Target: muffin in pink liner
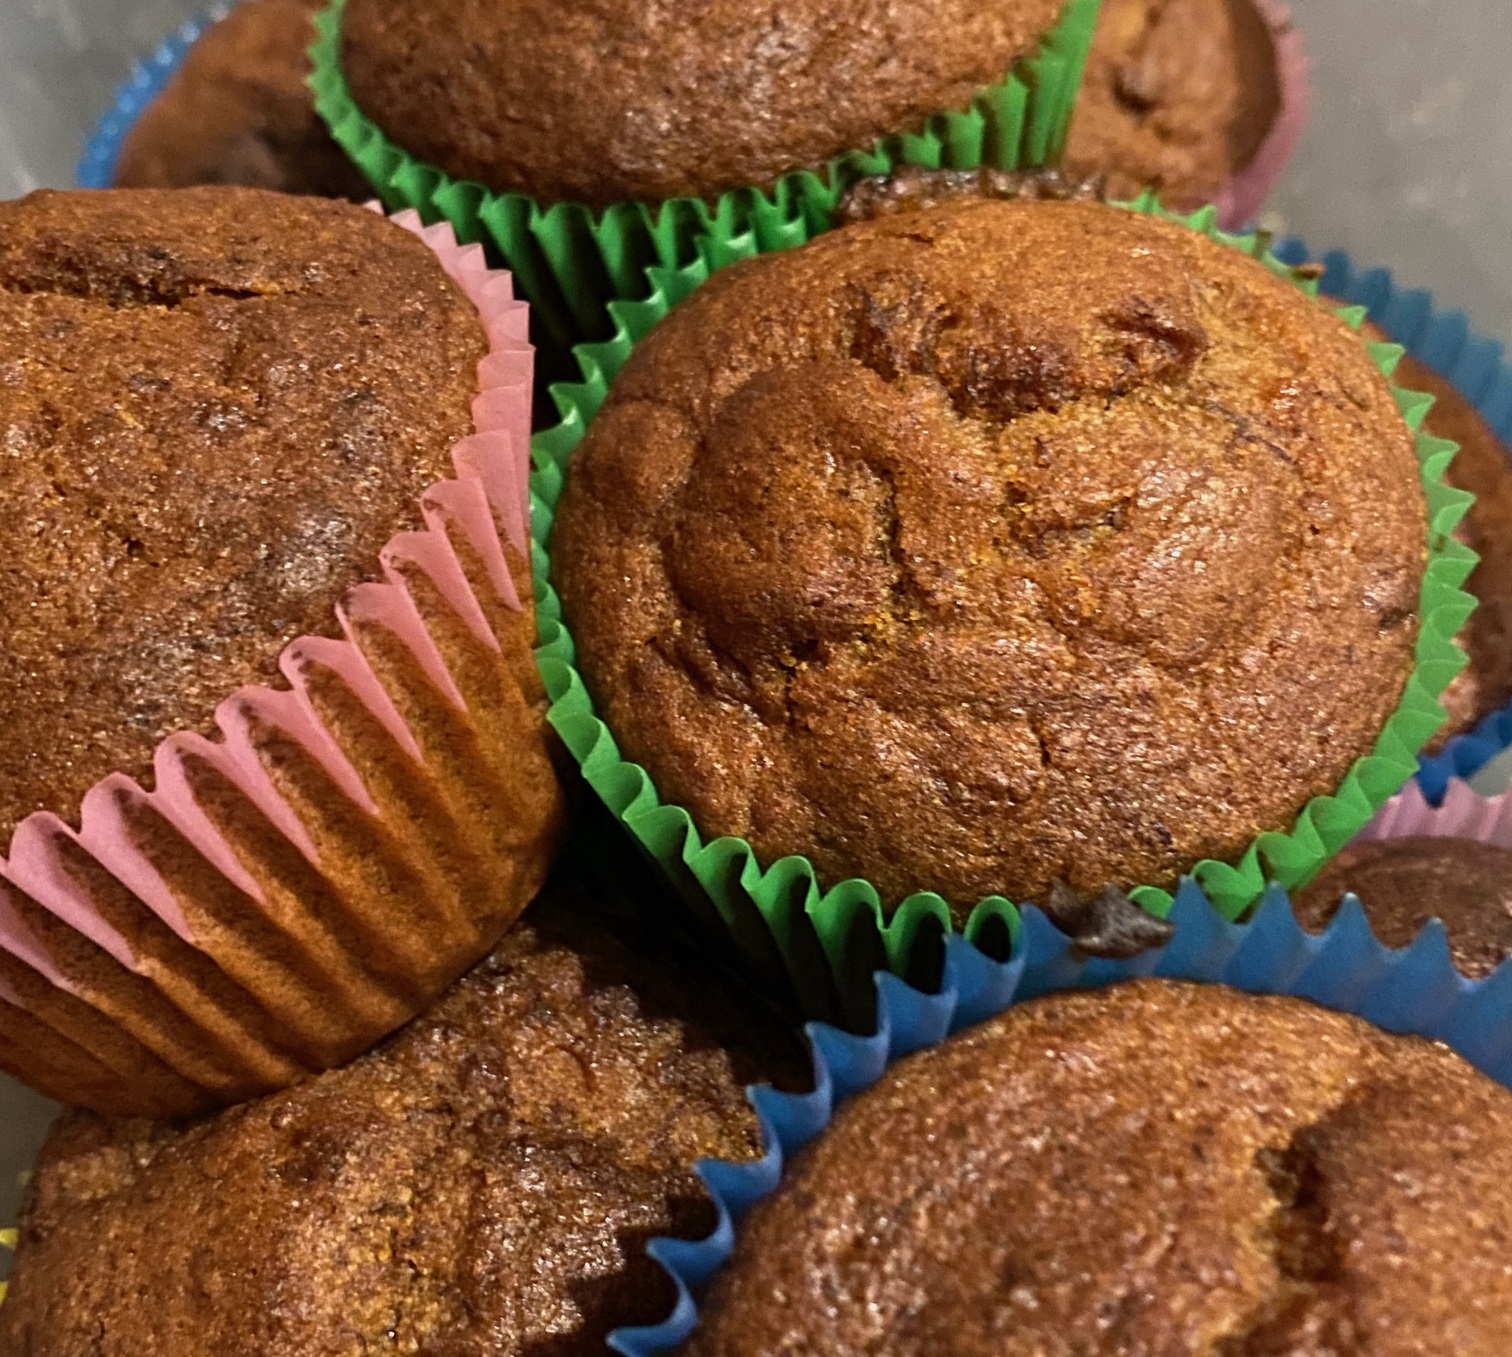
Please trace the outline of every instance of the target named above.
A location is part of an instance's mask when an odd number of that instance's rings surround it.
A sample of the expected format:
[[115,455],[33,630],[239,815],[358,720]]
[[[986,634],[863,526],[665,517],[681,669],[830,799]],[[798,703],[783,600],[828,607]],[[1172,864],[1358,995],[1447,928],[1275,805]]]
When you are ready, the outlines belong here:
[[[117,661],[131,676],[168,656],[173,728],[135,752],[155,710],[123,679],[122,736],[95,713],[114,676],[96,654],[70,694],[67,627],[58,633],[63,680],[15,691],[11,759],[0,758],[0,803],[11,843],[0,871],[0,1066],[53,1097],[106,1112],[178,1117],[266,1092],[347,1060],[417,1013],[493,946],[543,882],[565,818],[531,648],[536,639],[526,530],[531,351],[510,280],[444,228],[396,217],[426,250],[361,209],[245,190],[210,189],[161,194],[45,195],[13,206],[0,252],[0,302],[20,314],[9,344],[70,362],[0,363],[21,406],[10,427],[49,429],[60,445],[45,514],[30,483],[3,486],[45,530],[55,509],[77,539],[104,521],[120,558],[81,557],[108,587],[52,581],[67,603],[85,599],[105,616],[144,564],[158,570],[133,606],[149,609],[190,570],[185,635]],[[110,440],[140,438],[140,403],[161,399],[185,419],[144,442],[139,475],[149,488],[193,471],[183,521],[212,527],[183,545],[184,560],[155,559],[156,496],[110,476]],[[302,626],[227,624],[224,609],[268,590],[306,606]],[[0,565],[27,575],[39,550],[84,551],[38,530],[16,535]],[[202,328],[209,357],[193,370],[171,367],[183,326]],[[258,494],[299,509],[293,546],[277,541]],[[239,465],[272,445],[285,458],[283,483],[270,486]],[[68,782],[115,747],[129,752],[79,793]],[[302,400],[328,421],[290,450]],[[117,370],[112,345],[118,325],[137,326],[129,365]],[[224,651],[261,681],[215,685]],[[57,404],[82,384],[102,390],[101,410]],[[369,559],[359,539],[387,522],[386,544]],[[183,234],[183,214],[204,216],[204,240]],[[32,601],[49,618],[51,590]],[[35,652],[53,664],[44,632]]]
[[1105,0],[1063,160],[1072,177],[1106,174],[1110,196],[1128,200],[1153,187],[1169,207],[1189,211],[1210,202],[1218,206],[1222,228],[1233,231],[1251,222],[1301,138],[1310,100],[1307,56],[1288,9],[1276,0]]
[[1305,888],[1293,894],[1297,919],[1310,931],[1322,932],[1349,894],[1357,897],[1378,939],[1391,948],[1409,947],[1432,919],[1442,926],[1453,961],[1463,975],[1477,980],[1493,973],[1512,953],[1512,792],[1489,798],[1477,794],[1466,781],[1450,780],[1441,806],[1431,804],[1416,781],[1389,801],[1370,824]]

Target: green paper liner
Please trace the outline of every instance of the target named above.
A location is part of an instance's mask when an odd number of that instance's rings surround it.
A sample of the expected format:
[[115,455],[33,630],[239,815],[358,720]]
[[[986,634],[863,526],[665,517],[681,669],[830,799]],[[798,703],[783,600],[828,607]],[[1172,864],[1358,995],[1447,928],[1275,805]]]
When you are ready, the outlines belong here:
[[316,106],[337,141],[368,177],[389,212],[412,207],[429,223],[450,220],[461,243],[489,243],[498,250],[550,338],[562,347],[614,334],[609,302],[645,298],[648,267],[681,268],[697,261],[699,239],[709,234],[751,239],[763,249],[785,248],[826,227],[841,195],[860,178],[889,171],[898,164],[967,169],[987,165],[1008,170],[1041,166],[1059,158],[1076,100],[1102,0],[1067,0],[1061,17],[1034,54],[1018,61],[1002,83],[982,91],[967,109],[936,114],[917,132],[886,137],[870,148],[834,157],[817,173],[806,169],[783,176],[770,191],[750,187],[727,192],[711,203],[682,197],[655,204],[625,201],[597,212],[580,203],[564,202],[545,207],[526,194],[496,192],[474,182],[459,181],[399,148],[357,105],[345,79],[340,60],[340,26],[346,0],[333,0],[316,20],[319,35],[311,50]]
[[[584,380],[552,390],[563,420],[534,438],[532,489],[534,572],[542,643],[536,653],[553,704],[549,718],[578,761],[589,784],[665,874],[697,921],[730,937],[757,980],[796,999],[809,1015],[859,1030],[871,1017],[871,972],[884,968],[928,989],[938,975],[943,937],[953,929],[950,907],[936,892],[919,891],[888,912],[872,884],[856,878],[823,890],[808,859],[790,856],[763,868],[748,841],[727,837],[705,842],[685,808],[662,802],[645,769],[622,758],[575,668],[575,649],[550,580],[549,540],[565,467],[635,344],[711,271],[751,248],[749,235],[720,233],[700,241],[700,260],[683,268],[651,270],[655,291],[643,301],[611,305],[618,328],[613,339],[576,350]],[[1448,717],[1437,698],[1468,660],[1454,639],[1476,604],[1461,587],[1478,557],[1450,535],[1475,498],[1442,480],[1458,445],[1420,430],[1433,397],[1392,387],[1399,407],[1413,431],[1429,519],[1429,554],[1421,588],[1416,664],[1399,703],[1368,754],[1357,760],[1335,792],[1310,801],[1289,831],[1262,833],[1236,863],[1202,860],[1189,871],[1225,919],[1236,920],[1258,900],[1271,880],[1291,890],[1305,884],[1416,773],[1417,753]],[[1212,206],[1188,217],[1166,211],[1151,194],[1121,207],[1179,222],[1250,255],[1315,298],[1319,287],[1270,254],[1264,234],[1232,236],[1218,230]],[[1005,958],[1019,927],[1018,910],[1002,896],[991,896],[975,905],[962,932],[991,955]],[[1151,885],[1129,893],[1154,915],[1168,915],[1173,895]],[[1397,344],[1367,343],[1373,361],[1389,379],[1404,350]],[[1364,321],[1365,310],[1356,306],[1338,312],[1355,329]]]

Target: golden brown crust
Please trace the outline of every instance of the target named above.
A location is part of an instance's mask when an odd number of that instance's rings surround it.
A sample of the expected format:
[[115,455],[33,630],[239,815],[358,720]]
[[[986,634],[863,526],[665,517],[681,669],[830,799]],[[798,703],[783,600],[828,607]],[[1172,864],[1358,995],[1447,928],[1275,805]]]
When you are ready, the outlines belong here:
[[783,1185],[742,1223],[734,1258],[715,1282],[688,1357],[823,1353],[844,1357],[1120,1357],[1134,1353],[1251,1357],[1330,1353],[1345,1357],[1396,1357],[1453,1351],[1461,1357],[1496,1357],[1512,1327],[1512,1281],[1504,1249],[1512,1224],[1512,1096],[1443,1047],[1385,1034],[1356,1019],[1288,999],[1242,995],[1220,987],[1142,980],[1097,993],[1067,993],[1029,1003],[899,1065],[841,1110],[826,1132],[791,1164]]
[[122,148],[115,176],[116,186],[172,188],[204,184],[227,184],[364,201],[374,196],[365,179],[331,137],[314,107],[314,96],[306,82],[310,67],[308,50],[315,37],[313,18],[324,7],[324,0],[243,0],[201,36],[158,98],[135,123]]
[[0,206],[0,418],[9,450],[1,472],[0,705],[12,734],[0,756],[0,834],[37,808],[72,817],[85,790],[110,771],[146,774],[155,742],[178,728],[204,729],[218,703],[240,684],[271,679],[281,648],[298,634],[335,632],[334,603],[358,581],[375,576],[378,549],[399,530],[419,524],[417,493],[451,471],[450,445],[473,429],[470,410],[486,340],[473,307],[411,234],[351,205],[234,189],[36,195]]
[[704,835],[742,834],[765,861],[804,852],[827,883],[862,874],[890,901],[927,886],[962,908],[991,892],[1040,899],[1057,877],[1082,890],[1169,882],[1201,857],[1234,858],[1260,830],[1281,829],[1371,748],[1411,669],[1427,525],[1412,438],[1381,375],[1349,328],[1252,260],[1181,227],[1094,204],[968,201],[851,227],[721,273],[643,341],[570,465],[552,545],[553,570],[587,684],[626,757],[645,764],[665,799],[688,806]]
[[966,105],[978,90],[998,81],[1056,23],[1061,0],[864,0],[841,7],[816,0],[711,0],[692,8],[681,0],[571,0],[464,0],[441,8],[426,0],[349,0],[344,19],[343,62],[356,102],[402,146],[457,177],[539,198],[604,205],[622,200],[712,196],[729,188],[769,184],[789,170],[821,163],[844,151],[867,148],[883,135],[916,129],[932,113]]
[[1410,837],[1347,845],[1293,901],[1298,920],[1308,929],[1319,933],[1331,922],[1346,893],[1356,894],[1377,937],[1391,948],[1410,946],[1431,918],[1443,921],[1456,966],[1469,977],[1484,977],[1512,954],[1512,850],[1468,839],[1441,837]]
[[1114,198],[1131,198],[1147,187],[1155,187],[1169,207],[1194,208],[1212,199],[1225,181],[1251,163],[1279,112],[1280,92],[1274,43],[1269,26],[1250,0],[1105,0],[1063,159],[1071,174],[1107,173]]
[[726,1051],[697,1028],[708,999],[664,961],[629,957],[575,897],[544,903],[430,1013],[356,1065],[178,1132],[166,1126],[74,1114],[55,1131],[36,1174],[8,1301],[0,1312],[0,1350],[36,1357],[190,1357],[233,1352],[273,1357],[340,1357],[381,1350],[533,1356],[598,1352],[610,1327],[657,1320],[673,1302],[668,1283],[642,1252],[649,1237],[669,1231],[696,1236],[712,1224],[706,1199],[690,1168],[701,1155],[746,1159],[760,1148],[757,1126]]

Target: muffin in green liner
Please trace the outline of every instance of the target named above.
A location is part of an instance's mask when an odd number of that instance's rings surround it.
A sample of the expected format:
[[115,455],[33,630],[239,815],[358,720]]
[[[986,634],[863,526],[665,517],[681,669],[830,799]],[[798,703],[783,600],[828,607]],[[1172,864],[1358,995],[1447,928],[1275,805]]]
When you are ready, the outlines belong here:
[[596,207],[572,199],[547,203],[522,192],[500,192],[476,182],[459,180],[397,145],[355,101],[342,66],[342,22],[347,0],[334,0],[317,22],[320,35],[312,50],[317,107],[339,143],[365,172],[389,210],[414,207],[429,222],[450,220],[462,241],[492,244],[507,262],[551,339],[560,345],[607,338],[616,330],[607,303],[646,298],[648,267],[682,269],[697,263],[699,239],[746,238],[769,250],[795,245],[826,226],[839,198],[857,180],[904,163],[957,169],[987,165],[1010,170],[1052,163],[1062,149],[1095,28],[1101,0],[1066,0],[1060,19],[1033,54],[1018,61],[1000,84],[983,89],[966,109],[938,112],[916,130],[905,130],[834,157],[818,169],[794,169],[769,186],[739,188],[709,197],[674,197],[658,202],[627,201]]
[[[872,884],[854,879],[824,889],[806,859],[792,857],[764,866],[744,839],[722,839],[706,844],[683,808],[663,803],[644,770],[622,758],[608,729],[600,722],[576,669],[574,648],[550,585],[549,539],[564,467],[631,350],[704,269],[657,272],[658,292],[642,303],[615,307],[622,328],[614,341],[580,350],[585,382],[556,392],[564,422],[536,440],[536,541],[544,643],[539,655],[554,702],[552,719],[597,791],[644,849],[660,864],[704,923],[730,939],[762,978],[794,995],[810,1013],[847,1021],[866,1011],[866,975],[880,965],[912,978],[926,978],[938,963],[940,935],[953,927],[946,899],[922,889],[888,909]],[[1452,639],[1474,604],[1459,588],[1475,557],[1448,536],[1471,499],[1440,480],[1455,445],[1419,434],[1415,446],[1427,508],[1429,552],[1420,590],[1414,671],[1368,755],[1357,760],[1333,791],[1310,802],[1289,831],[1262,834],[1232,863],[1201,861],[1188,868],[1227,918],[1238,917],[1259,897],[1268,879],[1290,886],[1303,884],[1413,774],[1416,752],[1444,720],[1436,697],[1465,661]],[[1018,924],[1015,908],[999,896],[957,911],[968,937],[1001,955]],[[1221,236],[1209,211],[1178,221],[1262,260],[1271,271],[1314,293],[1316,289],[1266,253],[1262,239]],[[1429,398],[1397,391],[1396,401],[1413,430],[1419,426]],[[1170,896],[1161,889],[1143,885],[1131,894],[1155,915],[1169,910]],[[1378,368],[1389,375],[1401,350],[1382,344],[1369,349]],[[1141,200],[1133,210],[1166,216],[1152,200]],[[739,254],[739,243],[724,239],[718,252]]]

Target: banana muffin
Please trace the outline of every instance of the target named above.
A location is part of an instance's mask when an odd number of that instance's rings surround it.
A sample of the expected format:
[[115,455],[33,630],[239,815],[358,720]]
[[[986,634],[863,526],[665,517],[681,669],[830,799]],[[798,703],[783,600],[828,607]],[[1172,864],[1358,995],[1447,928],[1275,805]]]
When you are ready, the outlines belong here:
[[1332,920],[1347,893],[1357,896],[1376,936],[1390,948],[1408,947],[1431,919],[1438,918],[1445,928],[1456,966],[1467,976],[1480,979],[1494,970],[1512,953],[1512,850],[1465,838],[1417,836],[1364,842],[1347,846],[1292,902],[1299,921],[1308,930],[1321,933]]
[[528,563],[501,538],[481,476],[459,477],[451,456],[458,439],[498,462],[501,436],[472,440],[481,362],[513,356],[490,342],[477,309],[425,242],[349,203],[237,187],[38,194],[0,205],[0,429],[4,429],[0,705],[10,736],[0,757],[0,841],[9,844],[0,892],[0,1066],[54,1097],[109,1112],[180,1116],[262,1093],[351,1058],[416,1014],[485,954],[541,888],[565,819],[536,665]]
[[437,7],[431,0],[347,0],[342,31],[342,63],[356,104],[398,144],[453,176],[550,202],[569,200],[600,206],[625,200],[714,196],[731,188],[770,184],[786,173],[918,127],[935,112],[965,107],[980,89],[998,83],[1058,20],[1062,0],[868,0],[838,8],[821,0],[717,0],[694,7],[672,0],[623,5],[594,0],[530,0]]
[[1104,0],[1063,162],[1072,175],[1105,172],[1113,198],[1132,198],[1147,186],[1156,189],[1168,206],[1190,209],[1212,200],[1225,181],[1251,163],[1276,121],[1281,99],[1275,45],[1270,26],[1251,0]]
[[[256,1353],[263,1357],[334,1357],[381,1351],[566,1357],[602,1351],[605,1334],[618,1324],[652,1321],[672,1303],[671,1285],[643,1253],[646,1241],[662,1232],[698,1236],[712,1226],[712,1210],[691,1166],[703,1155],[744,1160],[760,1152],[759,1127],[739,1079],[785,1073],[797,1041],[774,1029],[766,1046],[753,1039],[773,1020],[679,970],[662,947],[655,962],[634,956],[611,938],[583,899],[559,893],[535,907],[492,955],[421,1019],[357,1064],[290,1091],[183,1128],[71,1113],[53,1133],[31,1185],[9,1297],[0,1313],[0,1350],[37,1357],[200,1357],[208,1353]],[[736,1027],[745,1033],[731,1052],[721,1039]]]
[[1504,1258],[1512,1220],[1512,1095],[1445,1048],[1288,998],[1248,996],[1225,988],[1142,979],[1101,992],[1064,993],[1031,1002],[899,1063],[838,1111],[828,1129],[793,1160],[781,1185],[743,1220],[732,1260],[715,1279],[687,1357],[812,1353],[900,1357],[1117,1357],[1132,1353],[1225,1357],[1326,1353],[1365,1357],[1500,1357],[1512,1326],[1512,1277]]
[[686,806],[704,836],[745,836],[763,861],[807,854],[825,884],[861,875],[890,902],[927,887],[964,910],[989,893],[1042,901],[1058,879],[1080,892],[1172,882],[1201,858],[1233,859],[1260,831],[1288,829],[1310,798],[1334,789],[1395,709],[1413,665],[1427,518],[1412,434],[1357,334],[1261,263],[1179,225],[1094,203],[966,200],[859,224],[719,273],[639,344],[571,460],[551,542],[552,570],[588,689],[626,758],[645,765],[663,799]]
[[373,196],[362,175],[346,158],[315,111],[314,98],[306,83],[310,67],[308,50],[316,34],[312,23],[324,0],[243,0],[199,38],[157,99],[143,112],[124,142],[115,171],[115,183],[122,187],[184,187],[202,184],[228,184],[359,200]]

